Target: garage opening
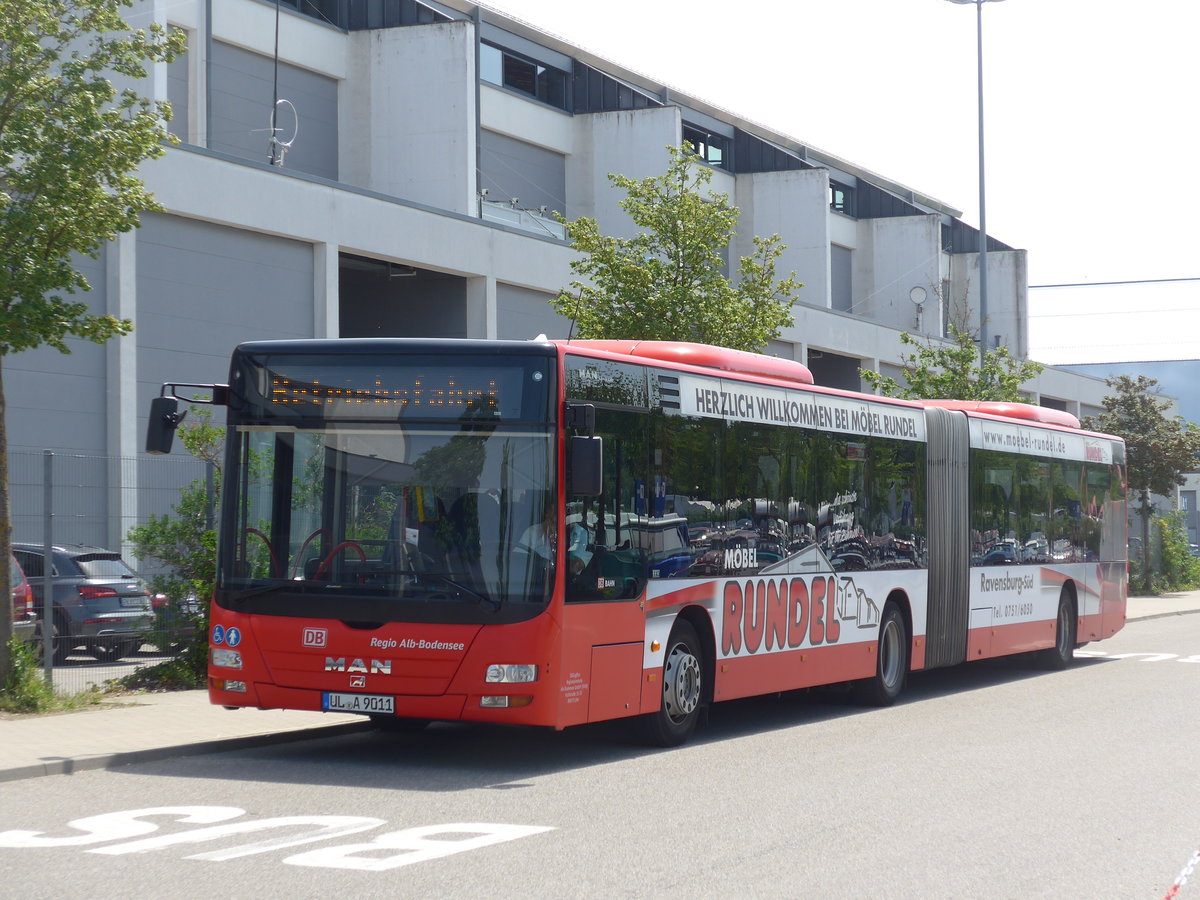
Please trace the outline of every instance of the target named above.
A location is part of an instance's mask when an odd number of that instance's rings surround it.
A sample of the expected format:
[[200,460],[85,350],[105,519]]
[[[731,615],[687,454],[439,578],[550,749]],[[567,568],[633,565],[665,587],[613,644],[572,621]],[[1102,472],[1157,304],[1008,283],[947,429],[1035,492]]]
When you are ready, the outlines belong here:
[[467,282],[465,278],[418,268],[411,265],[344,253],[339,256],[339,334],[343,337],[430,337],[467,338]]
[[806,364],[812,373],[815,383],[819,385],[841,389],[857,391],[862,390],[861,381],[858,371],[862,363],[861,359],[848,357],[826,351],[810,350]]

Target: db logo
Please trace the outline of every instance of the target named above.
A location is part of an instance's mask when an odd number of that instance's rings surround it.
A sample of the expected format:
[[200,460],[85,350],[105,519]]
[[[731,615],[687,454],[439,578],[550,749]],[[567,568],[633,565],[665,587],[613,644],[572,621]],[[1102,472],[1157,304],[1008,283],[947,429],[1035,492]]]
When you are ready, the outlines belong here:
[[310,628],[304,628],[302,635],[302,646],[318,648],[325,648],[327,645],[328,633],[326,629]]

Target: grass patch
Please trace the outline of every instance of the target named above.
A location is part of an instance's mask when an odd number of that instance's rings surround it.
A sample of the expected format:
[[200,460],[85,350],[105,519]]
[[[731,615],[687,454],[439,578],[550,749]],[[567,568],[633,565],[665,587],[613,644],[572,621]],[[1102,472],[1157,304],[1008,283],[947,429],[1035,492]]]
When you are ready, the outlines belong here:
[[32,714],[73,711],[104,705],[109,699],[109,691],[99,687],[92,687],[85,691],[68,694],[57,694],[46,681],[39,662],[28,645],[14,637],[8,642],[13,666],[7,683],[0,688],[0,712],[23,714]]

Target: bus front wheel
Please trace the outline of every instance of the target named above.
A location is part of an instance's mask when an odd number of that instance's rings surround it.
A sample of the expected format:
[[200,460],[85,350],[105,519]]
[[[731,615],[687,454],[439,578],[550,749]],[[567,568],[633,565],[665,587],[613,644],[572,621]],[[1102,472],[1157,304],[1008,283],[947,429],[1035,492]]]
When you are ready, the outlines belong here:
[[685,742],[695,729],[701,713],[704,679],[701,643],[694,627],[686,621],[680,619],[673,628],[668,641],[662,673],[663,692],[660,709],[643,717],[643,733],[648,743],[662,747],[676,746]]

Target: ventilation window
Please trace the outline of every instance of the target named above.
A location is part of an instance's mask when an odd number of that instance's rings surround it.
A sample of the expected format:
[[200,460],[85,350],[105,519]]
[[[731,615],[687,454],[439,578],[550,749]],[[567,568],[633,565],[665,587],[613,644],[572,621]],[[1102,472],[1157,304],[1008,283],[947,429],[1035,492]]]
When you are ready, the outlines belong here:
[[567,94],[568,74],[485,42],[480,46],[480,76],[483,81],[514,90],[561,109],[567,109]]
[[830,208],[835,211],[852,217],[856,215],[854,189],[841,183],[830,181]]
[[724,168],[728,168],[729,147],[730,141],[723,136],[711,134],[690,126],[684,126],[682,133],[683,142],[691,148],[699,157],[703,161],[711,165]]

